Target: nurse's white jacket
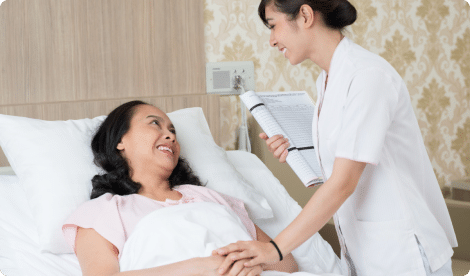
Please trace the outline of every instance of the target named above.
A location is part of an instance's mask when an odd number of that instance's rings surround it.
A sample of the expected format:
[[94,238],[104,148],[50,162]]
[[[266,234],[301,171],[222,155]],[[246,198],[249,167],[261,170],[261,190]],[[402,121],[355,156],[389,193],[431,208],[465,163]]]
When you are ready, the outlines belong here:
[[[425,275],[423,263],[416,240],[418,238],[424,249],[432,270],[437,270],[450,259],[453,253],[452,247],[457,247],[457,241],[446,205],[429,159],[411,103],[408,91],[401,77],[387,61],[355,44],[345,37],[336,49],[331,62],[326,91],[325,86],[326,71],[323,71],[317,81],[318,100],[313,125],[313,138],[317,151],[317,155],[326,179],[331,176],[335,158],[340,157],[367,163],[355,191],[335,214],[335,221],[342,249],[342,263],[345,274],[353,267],[358,275]],[[318,117],[318,107],[322,110]]]

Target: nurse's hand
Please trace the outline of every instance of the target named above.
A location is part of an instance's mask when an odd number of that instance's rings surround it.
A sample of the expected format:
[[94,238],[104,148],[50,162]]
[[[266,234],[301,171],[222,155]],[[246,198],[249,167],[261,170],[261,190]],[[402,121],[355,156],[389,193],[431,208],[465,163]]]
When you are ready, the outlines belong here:
[[251,267],[266,264],[273,264],[279,261],[279,255],[276,249],[273,244],[264,242],[256,241],[238,241],[238,242],[230,244],[224,247],[215,250],[213,254],[223,255],[227,256],[223,262],[220,266],[218,272],[222,275],[230,268],[232,264],[238,260],[245,259],[252,259],[245,262],[244,265],[246,267]]
[[286,162],[286,158],[288,154],[287,148],[290,146],[288,140],[281,135],[273,135],[272,137],[268,138],[268,136],[264,133],[260,133],[259,136],[261,139],[265,140],[269,150],[273,155],[276,159],[279,159],[279,162],[284,163]]

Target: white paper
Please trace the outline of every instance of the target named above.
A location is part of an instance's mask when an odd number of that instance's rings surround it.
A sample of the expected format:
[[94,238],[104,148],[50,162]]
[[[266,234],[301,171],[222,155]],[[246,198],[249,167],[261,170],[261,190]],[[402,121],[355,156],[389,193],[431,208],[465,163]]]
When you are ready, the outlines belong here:
[[317,184],[323,183],[321,171],[313,146],[312,133],[312,123],[315,107],[309,96],[305,91],[291,92],[262,92],[256,93],[251,90],[240,96],[243,101],[265,133],[270,137],[277,134],[281,134],[288,139],[291,146],[286,161],[291,167],[301,180],[307,187]]

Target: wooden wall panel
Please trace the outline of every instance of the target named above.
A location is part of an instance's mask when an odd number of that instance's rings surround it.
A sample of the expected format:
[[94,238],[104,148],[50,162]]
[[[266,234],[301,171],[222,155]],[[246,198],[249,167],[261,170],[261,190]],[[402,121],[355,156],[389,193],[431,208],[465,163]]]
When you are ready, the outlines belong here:
[[[193,96],[153,97],[90,101],[85,101],[58,103],[42,104],[20,105],[15,106],[13,105],[0,107],[0,114],[14,115],[47,120],[61,120],[91,118],[107,114],[119,105],[128,101],[136,99],[144,101],[155,105],[165,112],[171,112],[180,109],[190,107],[202,107],[215,141],[219,144],[220,135],[219,131],[220,127],[220,122],[219,115],[220,111],[218,95],[195,95]],[[10,166],[0,147],[0,166]]]
[[205,71],[203,15],[203,0],[24,0],[11,0],[3,3],[0,10],[0,73],[0,105],[23,104],[85,100],[155,96],[205,94]]
[[[22,116],[47,120],[62,120],[88,118],[106,114],[120,104],[133,99],[140,99],[156,105],[166,112],[188,107],[199,106],[203,108],[215,140],[219,143],[219,96],[205,95],[205,72],[203,0],[8,0],[1,4],[0,13],[0,114]],[[9,165],[0,149],[0,166]]]

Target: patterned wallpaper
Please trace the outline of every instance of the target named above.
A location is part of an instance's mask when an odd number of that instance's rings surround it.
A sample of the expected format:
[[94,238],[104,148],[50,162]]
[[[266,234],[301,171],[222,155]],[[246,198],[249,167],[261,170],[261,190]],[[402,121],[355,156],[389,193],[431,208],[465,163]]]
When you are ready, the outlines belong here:
[[[470,178],[470,5],[463,0],[351,0],[358,11],[358,20],[346,30],[346,35],[358,44],[380,55],[391,63],[404,79],[407,85],[424,140],[436,174],[441,185],[449,185],[453,179]],[[205,45],[207,62],[253,60],[255,67],[256,91],[283,91],[306,90],[316,102],[315,81],[321,69],[309,61],[293,67],[278,51],[269,46],[269,31],[262,23],[257,14],[258,0],[205,0]],[[237,96],[224,96],[221,104],[222,138],[222,146],[227,149],[235,149],[239,122],[239,101]]]

